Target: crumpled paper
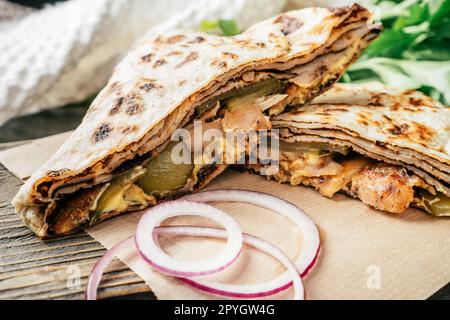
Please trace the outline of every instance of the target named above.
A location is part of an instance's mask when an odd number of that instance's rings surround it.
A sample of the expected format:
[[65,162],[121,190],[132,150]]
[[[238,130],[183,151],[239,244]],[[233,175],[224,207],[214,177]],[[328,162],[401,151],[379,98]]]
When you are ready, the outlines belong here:
[[[285,0],[172,0],[168,1],[146,0],[71,0],[36,11],[15,22],[2,26],[0,32],[0,125],[12,117],[26,114],[83,100],[99,91],[106,82],[119,58],[126,53],[137,39],[147,32],[152,33],[178,27],[198,27],[203,19],[236,19],[240,28],[245,28],[254,23],[281,12],[285,4]],[[148,29],[160,23],[155,29]]]

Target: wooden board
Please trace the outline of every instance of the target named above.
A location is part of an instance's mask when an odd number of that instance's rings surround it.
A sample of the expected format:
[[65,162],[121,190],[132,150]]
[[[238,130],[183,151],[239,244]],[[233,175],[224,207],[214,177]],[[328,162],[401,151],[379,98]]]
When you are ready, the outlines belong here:
[[[54,240],[41,241],[30,231],[26,228],[11,206],[10,201],[18,190],[22,182],[0,165],[0,299],[83,299],[85,286],[88,274],[97,260],[105,253],[105,248],[85,232]],[[148,286],[137,275],[121,262],[117,260],[108,268],[100,287],[99,298],[109,298],[145,292],[147,297],[153,297]]]

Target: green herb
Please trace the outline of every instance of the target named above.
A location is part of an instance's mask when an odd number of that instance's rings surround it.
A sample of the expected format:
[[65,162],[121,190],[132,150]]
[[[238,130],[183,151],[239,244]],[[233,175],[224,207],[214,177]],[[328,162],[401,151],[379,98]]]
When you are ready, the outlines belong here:
[[407,0],[405,1],[377,1],[384,27],[384,31],[379,38],[372,43],[364,52],[363,56],[351,67],[343,78],[342,82],[361,82],[377,80],[389,85],[407,89],[418,89],[448,105],[450,100],[450,0]]
[[234,20],[219,20],[219,26],[223,32],[225,36],[231,36],[239,34],[241,32],[237,25],[236,21]]
[[200,25],[200,29],[203,31],[207,32],[218,28],[219,24],[218,25],[218,21],[204,20],[203,20]]
[[227,36],[232,36],[240,33],[241,31],[238,27],[238,26],[235,20],[220,19],[218,20],[203,20],[200,25],[200,29],[203,31],[213,33],[218,33]]
[[435,99],[448,104],[450,101],[450,63],[437,61],[429,61],[383,58],[369,58],[371,59],[360,60],[352,66],[343,81],[348,82],[380,81],[388,85],[404,89],[418,89],[431,96]]

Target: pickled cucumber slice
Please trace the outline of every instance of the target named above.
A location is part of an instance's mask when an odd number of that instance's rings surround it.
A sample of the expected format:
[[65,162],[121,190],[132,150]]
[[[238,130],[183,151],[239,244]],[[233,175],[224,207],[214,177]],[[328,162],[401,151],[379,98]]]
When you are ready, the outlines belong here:
[[214,97],[211,99],[200,105],[196,108],[195,113],[196,117],[200,117],[203,113],[215,106],[218,101],[226,101],[227,106],[230,111],[235,108],[250,102],[255,99],[271,94],[278,93],[282,91],[284,87],[284,82],[278,79],[274,78],[270,78],[254,84],[241,88],[231,90]]
[[254,101],[255,99],[266,96],[271,94],[278,93],[283,89],[283,83],[278,79],[274,78],[270,78],[257,83],[250,86],[239,89],[235,91],[232,98],[228,99],[226,103],[229,111],[233,111],[237,108],[244,106]]
[[443,193],[438,193],[434,195],[424,190],[420,190],[420,195],[422,199],[422,202],[427,212],[433,215],[438,216],[450,216],[450,198],[445,196]]
[[101,213],[115,211],[125,211],[129,206],[136,205],[144,205],[148,202],[153,200],[152,194],[163,194],[171,192],[184,186],[191,175],[194,168],[193,164],[174,164],[171,158],[171,154],[173,147],[179,142],[173,142],[168,145],[160,154],[146,164],[145,167],[139,166],[118,175],[107,184],[93,207],[93,219],[96,219]]
[[329,144],[324,143],[312,142],[295,142],[291,143],[284,141],[279,142],[281,152],[304,153],[311,152],[312,150],[337,152],[347,156],[351,148],[346,147]]
[[158,156],[152,159],[145,165],[146,173],[136,181],[136,184],[143,189],[145,193],[150,195],[155,193],[162,194],[172,192],[184,186],[191,175],[194,168],[194,164],[176,164],[172,161],[171,154],[174,147],[178,142],[171,142]]

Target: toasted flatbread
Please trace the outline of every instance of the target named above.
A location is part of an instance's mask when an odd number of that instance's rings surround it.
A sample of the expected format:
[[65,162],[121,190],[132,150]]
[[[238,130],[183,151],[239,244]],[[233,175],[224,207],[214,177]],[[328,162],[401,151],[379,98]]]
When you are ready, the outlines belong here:
[[[309,104],[294,111],[282,113],[272,119],[272,127],[280,129],[281,138],[289,152],[298,154],[293,158],[283,160],[282,170],[272,177],[280,181],[314,186],[326,196],[331,196],[338,191],[344,191],[379,209],[394,212],[402,212],[409,206],[418,206],[436,215],[450,215],[450,174],[450,109],[419,92],[410,90],[404,91],[375,83],[366,85],[354,84],[337,84],[331,89],[315,99]],[[326,152],[308,157],[304,151],[306,147],[331,151],[338,150],[335,157]],[[435,205],[440,210],[431,210],[433,200]],[[296,152],[295,146],[302,147],[301,152]],[[401,193],[404,186],[408,193]]]

